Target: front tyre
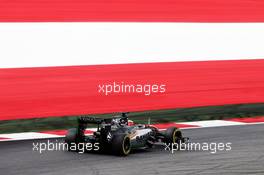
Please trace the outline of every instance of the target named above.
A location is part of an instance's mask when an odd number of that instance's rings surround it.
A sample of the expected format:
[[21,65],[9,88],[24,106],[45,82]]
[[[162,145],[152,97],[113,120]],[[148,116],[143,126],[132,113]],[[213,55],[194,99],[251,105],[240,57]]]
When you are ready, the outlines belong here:
[[114,135],[112,142],[112,150],[114,154],[122,156],[126,156],[130,153],[131,149],[131,145],[129,136],[125,134],[116,134],[118,135]]
[[175,127],[170,127],[172,128],[168,128],[165,132],[164,134],[165,138],[165,143],[174,143],[172,144],[178,143],[182,140],[183,136],[182,138],[182,133],[179,129]]

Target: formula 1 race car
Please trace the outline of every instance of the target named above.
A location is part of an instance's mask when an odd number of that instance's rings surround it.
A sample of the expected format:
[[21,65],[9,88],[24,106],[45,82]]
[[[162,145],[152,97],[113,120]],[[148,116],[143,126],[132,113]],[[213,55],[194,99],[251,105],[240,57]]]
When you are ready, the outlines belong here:
[[[65,138],[65,142],[69,145],[71,144],[88,143],[96,146],[99,149],[94,149],[97,151],[115,153],[113,154],[125,156],[129,154],[132,149],[146,148],[150,148],[156,143],[180,143],[185,143],[187,138],[182,137],[182,133],[177,127],[172,127],[161,131],[157,128],[151,125],[136,124],[130,125],[128,118],[127,113],[120,113],[122,114],[111,118],[104,118],[106,119],[91,117],[80,117],[78,120],[78,128],[69,129],[67,134]],[[85,131],[87,127],[87,124],[97,124],[97,130],[91,135],[86,136]],[[73,151],[69,146],[68,150]]]

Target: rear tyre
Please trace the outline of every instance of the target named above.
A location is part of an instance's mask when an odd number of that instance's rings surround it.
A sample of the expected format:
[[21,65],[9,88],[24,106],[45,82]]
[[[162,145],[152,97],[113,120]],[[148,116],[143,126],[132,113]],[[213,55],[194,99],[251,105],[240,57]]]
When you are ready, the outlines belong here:
[[129,136],[125,134],[116,134],[118,135],[114,135],[112,142],[112,150],[114,154],[122,156],[126,156],[130,153],[131,149],[131,145]]
[[65,142],[67,143],[68,147],[68,151],[77,151],[76,149],[74,150],[70,149],[72,148],[72,144],[76,144],[77,140],[77,138],[78,130],[75,128],[70,129],[68,130],[66,135],[65,138]]

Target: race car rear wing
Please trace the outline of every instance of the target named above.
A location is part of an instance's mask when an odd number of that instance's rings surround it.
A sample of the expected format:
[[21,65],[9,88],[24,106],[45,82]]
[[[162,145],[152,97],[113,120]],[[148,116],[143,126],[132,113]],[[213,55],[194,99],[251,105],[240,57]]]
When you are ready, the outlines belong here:
[[104,122],[105,123],[111,123],[112,120],[116,118],[127,118],[125,119],[129,118],[127,116],[128,113],[121,113],[121,115],[115,117],[109,118],[98,118],[94,117],[82,116],[78,119],[78,122],[84,124],[100,124]]
[[84,117],[80,117],[78,120],[79,123],[86,124],[100,124],[104,122],[105,120],[105,119],[93,117],[89,117],[83,116]]
[[[81,133],[86,129],[88,124],[97,124],[97,130],[99,130],[101,124],[103,123],[107,125],[111,125],[111,124],[115,119],[120,119],[126,123],[128,124],[128,118],[127,114],[129,113],[120,113],[122,114],[111,118],[99,118],[86,116],[82,116],[78,118],[78,129],[79,133]],[[117,120],[119,121],[121,120]]]

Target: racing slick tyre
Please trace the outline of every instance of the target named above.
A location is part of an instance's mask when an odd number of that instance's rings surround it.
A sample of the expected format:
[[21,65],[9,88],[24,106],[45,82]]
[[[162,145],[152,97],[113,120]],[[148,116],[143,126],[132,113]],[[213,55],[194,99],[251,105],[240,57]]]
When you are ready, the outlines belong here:
[[179,143],[182,139],[182,132],[180,130],[175,127],[170,127],[172,128],[168,128],[164,133],[165,139],[165,143],[174,143],[172,144]]
[[114,154],[122,156],[126,156],[130,153],[131,149],[131,145],[129,136],[125,134],[116,134],[118,135],[114,135],[112,142],[112,150]]
[[72,143],[76,143],[77,139],[77,134],[78,130],[75,128],[71,128],[73,129],[69,129],[67,132],[67,133],[65,137],[65,141],[68,145],[68,151],[77,151],[75,150],[71,150],[71,147]]

